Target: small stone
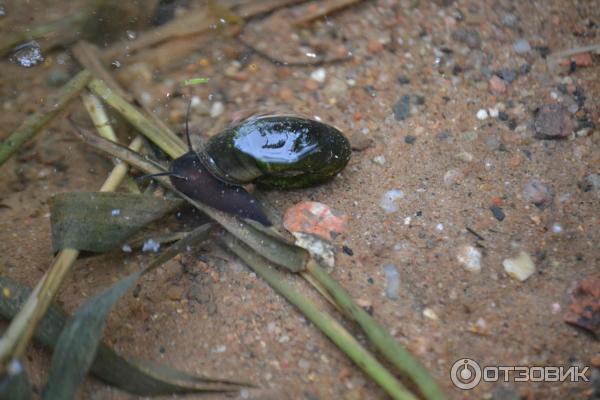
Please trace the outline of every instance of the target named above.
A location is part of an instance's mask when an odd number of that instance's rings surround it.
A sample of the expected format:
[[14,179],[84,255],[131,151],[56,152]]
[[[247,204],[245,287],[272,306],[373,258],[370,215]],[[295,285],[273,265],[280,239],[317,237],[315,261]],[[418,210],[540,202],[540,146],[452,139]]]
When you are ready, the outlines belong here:
[[212,103],[212,105],[210,111],[210,115],[212,118],[216,118],[223,114],[225,108],[223,103],[219,101]]
[[455,169],[449,169],[445,174],[443,178],[443,180],[446,185],[450,185],[458,183],[464,178],[464,176],[462,172]]
[[595,192],[596,196],[600,198],[600,174],[591,173],[586,176],[579,184],[579,188],[585,192]]
[[497,71],[496,75],[504,81],[508,83],[511,83],[517,78],[518,74],[516,70],[508,68],[504,68],[498,71]]
[[373,158],[373,162],[381,166],[383,166],[385,164],[386,160],[384,156],[382,155],[380,155]]
[[386,285],[385,292],[387,297],[393,300],[398,299],[399,297],[400,277],[396,265],[392,264],[384,264],[383,268],[386,278]]
[[464,29],[462,28],[457,30],[452,33],[452,39],[465,44],[472,49],[479,49],[481,46],[481,39],[480,35],[478,31],[474,29]]
[[535,137],[539,139],[565,139],[572,133],[574,126],[571,116],[568,110],[564,105],[558,104],[545,104],[539,111],[535,119],[534,123]]
[[533,203],[537,208],[543,209],[547,207],[552,204],[554,197],[554,191],[549,187],[545,185],[541,182],[537,180],[530,180],[525,186],[523,190],[522,195],[524,200],[529,203]]
[[583,53],[580,53],[572,56],[572,57],[562,60],[561,66],[565,67],[569,67],[573,64],[579,68],[589,67],[593,65],[593,60],[591,55],[588,51]]
[[318,68],[311,73],[310,76],[311,79],[319,83],[324,83],[326,79],[326,72],[325,68]]
[[485,109],[480,109],[476,114],[477,119],[482,120],[486,120],[488,117],[489,116],[487,110]]
[[393,189],[384,193],[378,205],[387,213],[393,213],[399,211],[399,206],[397,203],[398,200],[405,197],[404,191],[397,189]]
[[505,12],[502,16],[501,20],[503,25],[510,28],[516,28],[518,23],[518,18],[515,14],[507,12]]
[[307,79],[304,83],[304,88],[309,91],[313,92],[319,89],[319,83],[316,81],[312,79]]
[[338,211],[332,209],[325,204],[317,202],[305,201],[297,204],[287,209],[284,215],[283,222],[284,227],[289,231],[293,233],[304,233],[317,236],[327,240],[331,240],[336,236],[344,232],[348,221],[348,216]]
[[294,97],[294,92],[288,87],[284,87],[280,89],[279,95],[280,99],[287,102],[288,101],[292,100]]
[[407,119],[410,114],[410,101],[411,97],[408,95],[404,95],[401,99],[394,104],[393,109],[394,117],[397,121],[401,121]]
[[142,249],[143,252],[158,252],[160,248],[160,243],[159,243],[152,239],[149,239],[144,242]]
[[505,112],[503,111],[499,111],[498,115],[498,119],[501,121],[507,121],[509,119],[509,115]]
[[173,301],[177,301],[181,300],[182,297],[184,292],[184,288],[179,286],[170,286],[167,290],[167,294],[166,292],[167,298],[168,298]]
[[496,75],[493,75],[489,82],[490,87],[493,92],[499,93],[501,94],[506,92],[507,91],[507,87],[505,81]]
[[523,54],[527,53],[531,51],[531,47],[529,43],[526,39],[521,39],[516,40],[513,44],[513,47],[516,53],[519,54]]
[[374,146],[375,143],[373,139],[359,132],[355,132],[349,137],[350,141],[351,147],[353,151],[362,151]]
[[411,135],[406,135],[404,139],[405,143],[409,144],[413,144],[415,143],[417,139],[416,137]]
[[533,261],[528,253],[521,251],[516,258],[507,259],[503,260],[503,265],[506,272],[509,276],[522,282],[528,279],[535,271],[535,266]]
[[401,75],[397,77],[398,83],[400,83],[402,85],[406,85],[410,83],[410,79],[407,77],[403,75]]
[[431,320],[437,321],[439,318],[435,312],[430,308],[425,308],[423,311],[423,316]]
[[482,256],[480,251],[474,247],[469,245],[465,245],[460,248],[456,257],[457,257],[458,262],[462,264],[466,269],[472,272],[479,272],[481,269],[481,258]]
[[468,163],[472,162],[474,159],[474,158],[473,154],[465,151],[462,151],[454,156],[455,159]]
[[492,205],[490,208],[490,210],[495,218],[499,221],[503,221],[505,218],[505,214],[502,209],[498,206],[496,205]]
[[367,50],[370,52],[368,53],[375,54],[380,53],[384,48],[383,44],[379,41],[377,40],[373,40],[368,43]]

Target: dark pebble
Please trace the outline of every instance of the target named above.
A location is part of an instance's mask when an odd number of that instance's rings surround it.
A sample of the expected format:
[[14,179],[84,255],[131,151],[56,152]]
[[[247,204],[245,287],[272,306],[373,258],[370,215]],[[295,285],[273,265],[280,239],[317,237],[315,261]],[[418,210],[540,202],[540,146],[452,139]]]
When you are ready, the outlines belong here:
[[352,256],[354,255],[353,250],[349,247],[345,245],[343,245],[342,249],[344,253],[348,255],[348,256]]
[[166,351],[166,349],[162,346],[159,348],[159,352],[162,354],[164,354]]
[[411,135],[406,135],[404,139],[405,143],[410,144],[414,144],[417,138],[416,137]]
[[437,134],[437,139],[441,141],[445,141],[451,137],[450,132],[446,131],[443,131]]
[[539,53],[542,58],[546,58],[551,52],[550,48],[546,46],[535,46],[534,49]]
[[414,95],[413,98],[414,104],[417,105],[424,105],[425,103],[425,97],[421,95]]
[[463,68],[460,66],[459,65],[455,65],[452,69],[452,73],[455,77],[463,72]]
[[505,217],[505,214],[501,208],[496,205],[492,205],[490,208],[491,211],[494,217],[499,221],[503,221]]
[[564,139],[568,137],[573,130],[573,122],[567,108],[560,104],[545,104],[539,111],[534,121],[535,137],[539,139]]
[[506,121],[510,118],[509,117],[507,113],[503,111],[499,111],[498,115],[498,119],[501,121]]
[[409,78],[403,75],[401,75],[397,77],[398,82],[402,85],[406,85],[410,83],[410,82]]
[[505,68],[498,71],[496,71],[496,76],[497,74],[500,78],[509,83],[513,82],[517,77],[518,75],[516,70],[507,68]]
[[584,89],[579,86],[577,86],[573,94],[573,96],[579,107],[580,109],[584,106],[586,99],[586,97],[583,90]]
[[519,68],[519,74],[522,75],[527,75],[531,70],[531,65],[526,63],[524,64],[522,64]]
[[377,92],[374,86],[372,85],[366,85],[365,87],[364,85],[364,90],[372,97],[376,97],[377,93]]
[[410,114],[410,95],[404,95],[399,101],[394,104],[393,109],[394,117],[397,121],[401,121],[407,119]]
[[453,32],[451,36],[453,40],[466,44],[469,48],[474,49],[479,49],[481,46],[481,39],[480,35],[478,31],[474,29],[466,29],[462,28]]
[[510,130],[515,130],[518,124],[517,123],[516,119],[512,119],[508,122],[508,126]]
[[207,304],[207,314],[210,315],[214,315],[217,311],[217,305],[213,302],[211,302]]
[[421,217],[422,215],[422,211],[417,211],[415,214],[416,217]]
[[370,284],[374,284],[374,282],[373,278],[369,277],[367,280],[368,283]]

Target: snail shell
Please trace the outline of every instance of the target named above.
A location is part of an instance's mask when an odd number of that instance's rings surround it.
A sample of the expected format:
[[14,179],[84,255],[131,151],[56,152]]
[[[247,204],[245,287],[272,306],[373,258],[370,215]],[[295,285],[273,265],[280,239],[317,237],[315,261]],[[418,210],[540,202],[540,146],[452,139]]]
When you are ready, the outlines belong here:
[[197,152],[191,149],[188,153],[174,160],[171,165],[171,181],[176,188],[188,196],[220,210],[245,218],[253,219],[267,226],[271,224],[256,199],[241,186],[248,183],[256,183],[267,187],[288,188],[300,188],[316,185],[332,178],[345,167],[351,157],[351,148],[349,142],[341,132],[333,127],[317,121],[296,116],[262,116],[249,119],[235,126],[226,129],[213,137]]

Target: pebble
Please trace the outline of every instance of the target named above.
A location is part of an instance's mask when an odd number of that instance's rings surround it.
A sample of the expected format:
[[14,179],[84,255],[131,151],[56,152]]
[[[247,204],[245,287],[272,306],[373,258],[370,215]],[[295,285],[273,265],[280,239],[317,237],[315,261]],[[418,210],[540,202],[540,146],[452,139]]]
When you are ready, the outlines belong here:
[[517,257],[503,260],[502,264],[507,274],[511,277],[522,282],[528,279],[535,271],[535,265],[529,254],[523,251],[521,251]]
[[124,244],[121,248],[123,252],[127,253],[131,253],[132,251],[132,249],[130,245],[126,244]]
[[404,95],[401,99],[394,104],[393,109],[394,117],[397,121],[401,121],[407,119],[410,114],[410,95]]
[[507,91],[507,87],[506,83],[503,79],[496,75],[493,75],[489,82],[490,87],[493,92],[499,93],[501,94],[506,92]]
[[173,301],[177,301],[181,300],[182,297],[184,292],[184,288],[179,286],[170,286],[167,290],[166,294],[169,299]]
[[450,185],[458,183],[464,178],[464,176],[462,172],[455,169],[449,169],[445,174],[443,178],[443,180],[446,185]]
[[323,68],[318,68],[311,73],[310,76],[311,79],[319,83],[324,83],[326,79],[326,70]]
[[212,103],[212,105],[210,111],[210,115],[212,118],[216,118],[223,114],[225,108],[223,103],[219,101]]
[[464,29],[462,28],[457,30],[452,33],[452,39],[465,44],[472,49],[479,49],[481,46],[481,39],[480,35],[478,31],[474,29]]
[[473,161],[474,159],[474,157],[472,153],[464,151],[461,152],[455,155],[454,158],[461,161],[468,163]]
[[397,79],[398,83],[402,85],[406,85],[410,83],[410,79],[407,77],[403,75],[401,75],[397,77]]
[[488,112],[486,109],[480,109],[476,114],[477,119],[481,120],[485,120],[489,117]]
[[523,54],[527,53],[531,51],[531,47],[529,43],[526,39],[521,38],[517,40],[513,43],[513,47],[516,53],[519,54]]
[[385,164],[386,160],[384,156],[382,155],[380,155],[373,158],[373,162],[381,166],[383,166]]
[[392,264],[386,264],[382,267],[386,276],[386,286],[385,290],[386,296],[390,299],[394,300],[399,298],[399,294],[400,280],[399,273],[396,265]]
[[44,61],[40,46],[36,41],[30,41],[15,47],[14,51],[10,58],[10,62],[15,62],[23,67],[28,68],[32,67]]
[[599,198],[600,198],[600,176],[599,174],[591,173],[586,176],[583,181],[580,185],[580,188],[585,192],[594,191]]
[[423,316],[431,320],[435,320],[435,321],[439,320],[439,318],[435,312],[430,308],[425,308],[423,311]]
[[490,205],[490,210],[495,218],[499,221],[503,221],[505,218],[505,214],[502,209],[498,206],[496,205],[492,205],[491,207]]
[[534,180],[529,181],[524,187],[522,193],[523,198],[526,202],[535,204],[534,205],[542,210],[552,204],[554,197],[554,191],[549,187],[545,185],[538,180]]
[[496,72],[496,75],[504,81],[511,83],[517,78],[518,74],[516,70],[515,69],[507,68],[503,68]]
[[143,252],[158,252],[160,248],[160,243],[159,243],[152,239],[148,239],[148,240],[144,242],[142,249]]
[[534,123],[535,137],[539,139],[563,139],[568,137],[573,130],[574,126],[569,110],[564,105],[558,104],[545,104],[539,111],[535,119]]
[[482,255],[480,251],[476,248],[469,245],[465,245],[460,248],[456,256],[459,263],[463,265],[466,269],[472,272],[479,272],[481,269],[481,259]]
[[416,142],[417,138],[415,136],[411,135],[406,135],[404,139],[405,143],[410,144],[414,144]]
[[398,189],[393,189],[384,193],[378,205],[387,213],[393,213],[399,211],[399,205],[397,204],[397,200],[404,198],[406,194],[402,190]]

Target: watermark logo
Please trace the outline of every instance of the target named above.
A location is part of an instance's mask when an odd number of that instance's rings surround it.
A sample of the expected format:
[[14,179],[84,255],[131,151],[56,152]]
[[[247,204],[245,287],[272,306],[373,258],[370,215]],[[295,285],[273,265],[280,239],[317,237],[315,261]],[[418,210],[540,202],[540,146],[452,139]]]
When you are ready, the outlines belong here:
[[466,390],[472,389],[480,383],[482,376],[482,371],[478,363],[471,359],[467,358],[456,360],[451,369],[450,376],[452,381],[455,386],[461,389]]
[[475,388],[481,381],[490,382],[496,382],[500,381],[507,382],[513,381],[518,382],[589,382],[590,378],[587,374],[590,369],[589,366],[580,367],[576,366],[567,367],[561,366],[486,366],[482,367],[474,360],[467,358],[463,358],[456,361],[452,366],[450,373],[450,378],[455,386],[463,390],[467,390]]

